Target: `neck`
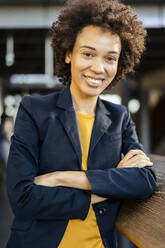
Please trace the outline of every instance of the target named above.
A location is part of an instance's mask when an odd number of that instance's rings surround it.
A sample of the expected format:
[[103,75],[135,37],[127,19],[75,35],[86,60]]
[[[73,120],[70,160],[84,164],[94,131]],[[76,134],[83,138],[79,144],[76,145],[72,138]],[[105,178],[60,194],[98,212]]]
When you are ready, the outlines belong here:
[[88,115],[92,115],[95,114],[96,105],[98,97],[99,96],[92,96],[80,95],[76,92],[70,88],[72,97],[73,105],[76,112],[80,112]]

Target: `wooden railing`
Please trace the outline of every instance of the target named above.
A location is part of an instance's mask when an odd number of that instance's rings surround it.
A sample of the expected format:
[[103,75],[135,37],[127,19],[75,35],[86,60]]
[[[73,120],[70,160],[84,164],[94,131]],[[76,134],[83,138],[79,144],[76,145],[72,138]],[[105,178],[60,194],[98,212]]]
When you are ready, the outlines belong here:
[[149,155],[150,158],[154,164],[158,180],[158,187],[156,191],[152,197],[142,202],[128,201],[123,202],[120,209],[118,217],[116,221],[116,229],[129,239],[135,245],[140,248],[165,248],[165,156]]

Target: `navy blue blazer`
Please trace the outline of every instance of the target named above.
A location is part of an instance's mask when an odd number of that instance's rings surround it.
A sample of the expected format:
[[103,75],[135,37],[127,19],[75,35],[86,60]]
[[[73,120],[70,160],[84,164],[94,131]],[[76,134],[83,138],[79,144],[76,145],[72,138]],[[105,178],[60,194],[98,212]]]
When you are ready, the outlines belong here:
[[11,234],[6,248],[54,248],[58,247],[70,219],[85,219],[88,213],[92,193],[109,198],[108,200],[93,205],[101,235],[105,247],[116,248],[116,242],[114,234],[114,224],[120,203],[122,199],[128,199],[143,200],[151,196],[155,189],[156,185],[156,180],[154,171],[152,167],[138,168],[116,168],[121,158],[121,153],[125,154],[131,149],[143,149],[137,138],[134,124],[126,107],[118,105],[98,99],[96,109],[96,115],[90,143],[88,162],[88,168],[85,172],[92,186],[92,190],[88,191],[65,187],[60,186],[56,187],[51,187],[41,186],[34,184],[34,177],[43,174],[55,171],[65,171],[69,170],[77,171],[81,170],[81,149],[76,121],[76,118],[69,87],[66,87],[63,91],[43,96],[25,96],[20,105],[16,120],[14,131],[11,141],[11,145],[7,168],[7,190],[12,209],[15,216],[11,229]]

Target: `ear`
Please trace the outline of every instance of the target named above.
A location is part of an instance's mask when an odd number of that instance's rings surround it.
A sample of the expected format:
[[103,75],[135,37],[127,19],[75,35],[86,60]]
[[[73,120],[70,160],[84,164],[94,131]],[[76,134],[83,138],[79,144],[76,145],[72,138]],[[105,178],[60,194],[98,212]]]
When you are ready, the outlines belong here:
[[65,55],[65,63],[67,63],[67,64],[71,63],[71,52],[67,51]]

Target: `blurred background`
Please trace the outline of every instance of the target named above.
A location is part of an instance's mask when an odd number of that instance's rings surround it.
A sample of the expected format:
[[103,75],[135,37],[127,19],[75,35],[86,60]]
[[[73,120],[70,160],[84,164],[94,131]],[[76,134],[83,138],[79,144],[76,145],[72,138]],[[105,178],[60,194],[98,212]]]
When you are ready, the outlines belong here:
[[[37,93],[44,94],[54,91],[59,91],[62,87],[54,73],[55,69],[55,64],[52,50],[50,46],[51,40],[49,34],[49,29],[53,21],[57,19],[59,13],[66,1],[62,0],[0,0],[0,114],[1,118],[0,131],[0,228],[0,248],[4,248],[10,233],[10,227],[13,216],[8,201],[5,186],[5,174],[6,164],[10,143],[10,139],[13,129],[14,121],[20,101],[24,95]],[[147,153],[152,153],[161,155],[165,155],[165,115],[163,114],[165,109],[165,0],[132,0],[123,2],[132,6],[144,24],[148,31],[147,50],[143,56],[141,64],[136,69],[136,74],[128,76],[125,80],[118,84],[116,88],[110,92],[106,92],[102,97],[119,104],[123,104],[128,106],[136,126],[140,142],[143,144]],[[123,237],[119,236],[119,248],[135,247],[130,242]]]

